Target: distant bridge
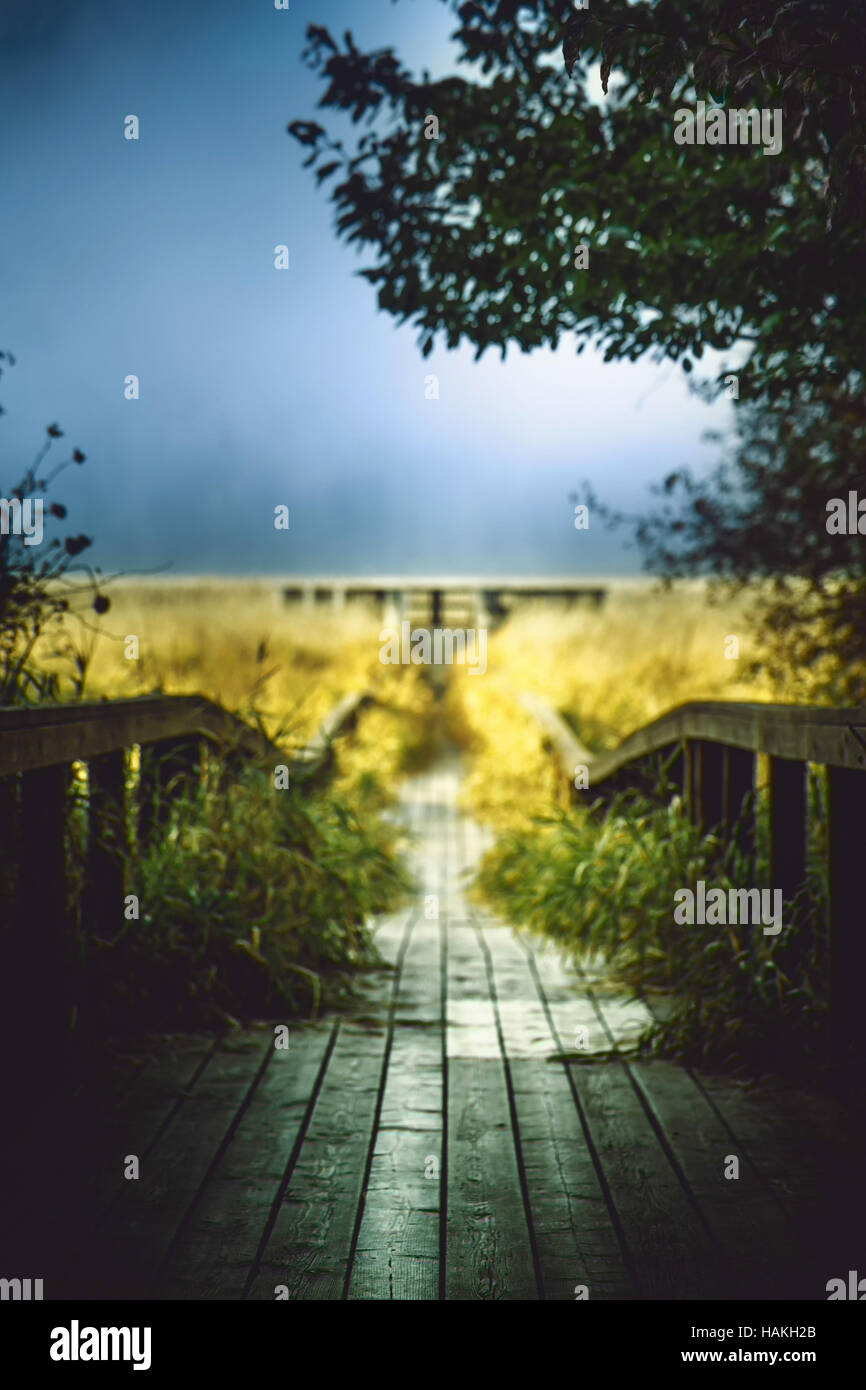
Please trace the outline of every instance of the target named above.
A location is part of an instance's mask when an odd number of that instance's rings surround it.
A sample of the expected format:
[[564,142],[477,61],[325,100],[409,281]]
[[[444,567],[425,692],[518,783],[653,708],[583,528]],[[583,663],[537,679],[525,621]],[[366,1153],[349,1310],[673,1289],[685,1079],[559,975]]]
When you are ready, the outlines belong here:
[[587,602],[597,607],[601,605],[607,592],[606,587],[584,583],[572,577],[530,577],[397,576],[299,577],[282,589],[286,602],[298,602],[309,608],[327,603],[339,610],[350,602],[365,601],[381,605],[385,625],[395,625],[406,619],[438,626],[446,622],[485,627],[502,620],[516,603],[531,600],[557,600],[567,602]]

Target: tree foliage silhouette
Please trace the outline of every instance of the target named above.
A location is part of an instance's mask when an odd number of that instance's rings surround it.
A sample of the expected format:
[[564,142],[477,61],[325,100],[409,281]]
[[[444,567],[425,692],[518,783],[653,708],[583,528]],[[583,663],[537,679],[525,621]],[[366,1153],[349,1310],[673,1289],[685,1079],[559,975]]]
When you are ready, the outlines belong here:
[[[377,290],[379,308],[417,327],[422,353],[468,340],[477,350],[556,346],[565,334],[603,349],[606,360],[669,359],[680,363],[695,388],[710,398],[720,391],[733,359],[699,383],[694,369],[709,348],[738,357],[739,450],[702,488],[684,472],[668,486],[662,511],[637,520],[636,533],[651,565],[668,574],[705,570],[737,577],[795,574],[826,596],[863,583],[861,551],[826,532],[823,503],[865,469],[862,406],[866,315],[864,229],[866,205],[866,29],[859,0],[600,0],[577,12],[570,0],[440,0],[456,14],[455,38],[468,75],[414,76],[389,48],[363,53],[348,32],[340,43],[320,25],[308,26],[306,59],[325,84],[319,107],[364,127],[351,147],[313,120],[295,120],[288,129],[305,146],[318,182],[331,184],[338,236],[373,253],[362,274]],[[782,110],[783,147],[775,156],[753,145],[679,146],[673,139],[674,111],[697,101]],[[839,613],[834,597],[824,613],[850,660],[866,659],[866,636],[856,612]],[[599,105],[586,79],[596,63],[609,99]],[[589,248],[589,270],[575,269],[577,246]],[[426,139],[431,113],[438,119],[439,139]]]

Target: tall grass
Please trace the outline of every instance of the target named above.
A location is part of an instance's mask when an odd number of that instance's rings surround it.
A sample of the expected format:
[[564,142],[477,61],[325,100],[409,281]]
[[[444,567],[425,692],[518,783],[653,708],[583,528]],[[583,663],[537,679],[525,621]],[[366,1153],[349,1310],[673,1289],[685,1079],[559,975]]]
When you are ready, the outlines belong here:
[[[269,774],[253,767],[229,774],[213,756],[200,783],[175,790],[168,821],[141,855],[128,845],[127,885],[140,900],[140,916],[127,922],[118,911],[117,931],[94,931],[79,902],[80,1027],[106,1031],[225,1026],[233,1019],[303,1015],[344,997],[357,973],[375,962],[369,919],[400,902],[406,890],[399,838],[379,813],[393,799],[400,776],[422,765],[435,746],[434,698],[419,668],[384,666],[379,662],[378,614],[365,608],[305,610],[284,604],[277,581],[207,579],[123,581],[111,585],[111,608],[98,623],[70,619],[37,653],[46,669],[55,669],[61,696],[122,698],[152,692],[205,695],[263,729],[290,756],[313,735],[326,712],[349,691],[375,688],[380,703],[362,717],[355,733],[335,739],[328,787],[295,781],[289,791],[276,790]],[[78,786],[78,814],[73,816],[73,846],[80,880],[86,855],[86,780]],[[128,637],[137,637],[138,658],[127,659]]]
[[[487,675],[477,679],[456,668],[448,699],[455,738],[474,754],[467,789],[468,805],[497,829],[525,825],[557,799],[555,780],[535,721],[517,703],[521,692],[540,694],[558,708],[590,752],[599,753],[617,745],[629,733],[679,703],[693,699],[768,700],[776,694],[766,677],[755,675],[751,664],[759,654],[750,617],[751,597],[745,594],[724,604],[711,601],[705,585],[690,583],[668,592],[644,580],[612,581],[602,608],[536,603],[523,604],[489,640]],[[731,637],[738,639],[738,657],[731,660],[725,653],[734,650]]]
[[[379,664],[378,616],[362,604],[337,611],[324,604],[311,611],[284,602],[277,579],[167,578],[116,580],[108,586],[111,608],[100,620],[89,619],[86,625],[70,614],[60,635],[38,649],[43,666],[56,669],[62,695],[121,698],[159,691],[169,694],[202,694],[234,711],[257,711],[269,732],[288,731],[300,742],[311,736],[329,708],[349,691],[364,688],[388,669]],[[137,637],[138,657],[129,659],[127,637]],[[80,670],[75,688],[68,673]]]
[[[745,593],[726,603],[711,602],[703,585],[691,584],[670,591],[623,581],[598,611],[538,605],[519,609],[490,641],[486,680],[455,679],[450,695],[451,728],[472,757],[466,792],[470,808],[500,834],[481,867],[477,889],[507,919],[552,935],[577,961],[603,956],[610,979],[653,1000],[656,1023],[644,1040],[646,1050],[714,1066],[778,1070],[817,1064],[824,1056],[826,1010],[826,888],[821,850],[824,823],[819,780],[812,778],[813,822],[809,892],[788,908],[781,936],[764,936],[761,927],[678,926],[674,921],[675,892],[703,880],[720,888],[768,886],[766,856],[751,868],[733,856],[712,836],[703,838],[687,819],[675,788],[661,789],[655,800],[625,792],[604,808],[572,807],[534,721],[517,702],[520,691],[541,693],[561,710],[591,754],[613,747],[633,730],[681,702],[694,699],[783,699],[791,695],[759,669],[761,651],[750,616],[755,596]],[[766,832],[758,796],[759,844],[766,849]],[[801,678],[797,694],[809,698]]]
[[[396,834],[366,809],[361,796],[352,802],[330,790],[276,789],[271,774],[251,766],[229,780],[218,758],[210,757],[199,780],[173,793],[168,821],[142,854],[127,849],[126,888],[138,898],[139,913],[130,920],[118,910],[116,930],[97,934],[85,917],[80,923],[80,1025],[85,1031],[110,1032],[231,1026],[233,1021],[309,1014],[346,996],[358,971],[378,962],[369,930],[371,916],[399,903],[407,887],[397,856]],[[78,861],[84,859],[83,824],[79,822]]]
[[[482,893],[504,914],[557,940],[577,963],[602,960],[610,980],[646,999],[656,1020],[642,1039],[643,1051],[725,1069],[801,1073],[826,1061],[826,954],[821,912],[806,894],[786,907],[779,935],[764,934],[762,924],[678,924],[675,912],[677,890],[695,887],[698,880],[724,890],[767,884],[765,863],[752,868],[714,836],[702,836],[686,815],[680,798],[671,787],[669,798],[620,793],[607,808],[563,810],[536,824],[532,833],[508,831],[486,858],[477,882]],[[809,894],[826,908],[826,886],[817,862],[810,864]]]

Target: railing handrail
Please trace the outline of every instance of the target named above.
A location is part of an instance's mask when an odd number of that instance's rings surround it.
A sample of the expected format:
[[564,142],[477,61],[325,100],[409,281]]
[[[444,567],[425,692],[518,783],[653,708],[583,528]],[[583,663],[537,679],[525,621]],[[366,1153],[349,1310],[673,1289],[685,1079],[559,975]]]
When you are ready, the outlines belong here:
[[563,717],[539,696],[524,696],[520,702],[538,720],[556,751],[561,768],[572,778],[575,761],[588,765],[590,785],[596,786],[639,758],[659,752],[684,740],[706,741],[786,759],[860,770],[866,769],[866,707],[843,708],[755,702],[691,701],[676,707],[627,736],[613,751],[577,758],[574,753],[582,747]]
[[146,745],[182,738],[202,738],[231,746],[254,760],[292,763],[311,769],[326,756],[329,741],[368,696],[356,692],[344,698],[327,717],[308,747],[290,754],[269,740],[258,730],[211,700],[199,695],[174,696],[154,695],[125,699],[93,701],[31,707],[0,707],[0,777],[95,757],[135,745]]

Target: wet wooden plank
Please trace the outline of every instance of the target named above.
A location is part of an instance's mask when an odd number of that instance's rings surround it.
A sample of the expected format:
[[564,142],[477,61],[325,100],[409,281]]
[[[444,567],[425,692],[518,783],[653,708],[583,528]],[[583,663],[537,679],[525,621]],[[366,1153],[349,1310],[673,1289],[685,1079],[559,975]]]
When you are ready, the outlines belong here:
[[487,926],[483,932],[493,965],[499,1014],[509,1062],[545,1300],[632,1298],[633,1286],[620,1243],[584,1133],[565,1064],[551,1065],[548,1059],[561,1049],[552,1031],[524,951],[507,928]]
[[167,1299],[236,1300],[242,1298],[268,1218],[300,1134],[335,1030],[333,1023],[290,1025],[288,1050],[275,1048],[267,1069],[202,1195],[179,1233],[158,1276],[156,1296]]
[[376,941],[383,956],[393,969],[368,979],[363,990],[366,1002],[356,1008],[354,1017],[340,1023],[338,1034],[298,1156],[276,1209],[271,1216],[248,1293],[251,1299],[340,1300],[346,1291],[364,1195],[368,1162],[375,1133],[393,1034],[394,1008],[400,985],[402,966],[417,914],[414,910],[391,916]]
[[658,1061],[633,1065],[631,1069],[689,1183],[703,1215],[727,1253],[731,1266],[731,1296],[746,1299],[790,1299],[815,1297],[806,1268],[805,1252],[783,1211],[747,1159],[740,1144],[733,1139],[685,1070],[670,1063]]
[[395,1010],[395,1031],[349,1292],[350,1299],[436,1299],[439,1291],[440,1185],[442,1166],[443,1047],[442,1006],[439,964],[440,932],[438,923],[424,921],[416,924],[403,964]]
[[448,1185],[446,1267],[446,1298],[454,1300],[535,1300],[538,1292],[512,1129],[506,1080],[483,957],[473,927],[450,924],[448,960]]
[[377,1107],[386,1050],[387,1029],[384,1023],[366,1026],[356,1023],[342,1024],[297,1162],[276,1215],[249,1297],[258,1300],[338,1300],[342,1298]]
[[[568,1063],[589,1140],[601,1166],[604,1183],[625,1243],[628,1263],[635,1279],[637,1297],[652,1299],[703,1299],[723,1296],[727,1272],[722,1253],[699,1217],[692,1193],[672,1164],[630,1080],[627,1068],[620,1062]],[[594,1007],[585,989],[579,994],[560,957],[552,951],[535,951],[525,939],[522,945],[531,954],[540,986],[549,1000],[549,1009],[561,1045],[576,1027],[577,1008],[582,1018],[587,1005]],[[638,1028],[642,1016],[629,1009],[626,1002],[613,997],[605,1007],[615,1011],[616,1036],[627,1038],[633,1027]],[[595,1015],[599,1030],[594,1039],[598,1046],[611,1046],[603,1016]],[[585,1041],[583,1034],[570,1041]]]
[[750,1086],[732,1079],[701,1075],[698,1082],[736,1136],[740,1147],[784,1212],[808,1254],[804,1265],[809,1298],[826,1298],[826,1282],[833,1277],[846,1277],[849,1269],[862,1268],[866,1238],[866,1210],[861,1196],[865,1157],[861,1140],[851,1131],[850,1117],[835,1100],[797,1090],[776,1080]]
[[107,1061],[47,1110],[36,1117],[16,1146],[14,1169],[7,1169],[3,1190],[15,1193],[15,1202],[4,1203],[3,1247],[9,1259],[18,1250],[28,1268],[35,1260],[43,1271],[46,1298],[77,1295],[81,1286],[71,1272],[92,1231],[123,1187],[122,1168],[125,1153],[146,1153],[178,1102],[179,1093],[191,1085],[215,1046],[212,1039],[175,1037],[156,1042],[146,1053]]
[[622,1065],[594,1063],[583,1066],[569,1064],[630,1253],[638,1282],[638,1297],[650,1299],[707,1299],[730,1296],[727,1287],[728,1271],[661,1145]]
[[[725,1249],[730,1263],[732,1297],[801,1299],[817,1297],[816,1268],[822,1257],[829,1268],[834,1262],[831,1252],[837,1232],[852,1232],[858,1221],[865,1235],[859,1191],[864,1156],[849,1143],[839,1110],[832,1102],[792,1091],[791,1086],[769,1081],[746,1088],[728,1077],[700,1077],[672,1063],[629,1063],[629,1068],[689,1183],[703,1217]],[[607,1004],[597,996],[593,998],[603,1022],[607,1024]],[[738,1159],[738,1178],[724,1178],[732,1158]],[[857,1237],[838,1251],[840,1257],[849,1257]]]
[[[140,1161],[140,1178],[124,1181],[121,1196],[83,1249],[69,1280],[79,1297],[138,1298],[147,1296],[157,1270],[223,1143],[250,1088],[255,1084],[265,1054],[260,1036],[243,1035],[222,1044],[182,1107],[174,1109],[151,1151],[136,1155]],[[124,1158],[137,1151],[123,1143],[117,1161],[122,1177]]]

